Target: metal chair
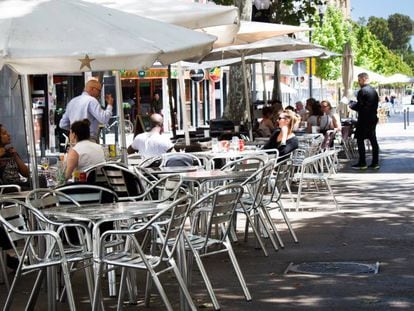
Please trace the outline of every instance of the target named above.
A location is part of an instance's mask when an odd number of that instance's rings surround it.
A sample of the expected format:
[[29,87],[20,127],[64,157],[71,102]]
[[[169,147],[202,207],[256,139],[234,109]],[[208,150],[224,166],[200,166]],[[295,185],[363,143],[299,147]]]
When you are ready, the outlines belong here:
[[[21,201],[9,199],[0,200],[0,222],[5,230],[19,261],[18,267],[4,306],[2,310],[10,310],[17,283],[24,274],[37,271],[37,275],[33,289],[28,299],[26,309],[33,309],[35,305],[46,270],[58,267],[62,270],[62,275],[65,287],[62,293],[65,292],[70,310],[76,310],[70,278],[70,270],[69,265],[76,263],[83,263],[85,267],[90,267],[92,255],[88,250],[91,245],[91,239],[89,234],[87,228],[79,224],[65,224],[51,221],[44,217],[40,212]],[[76,252],[68,253],[65,249],[60,235],[66,227],[72,227],[77,229],[81,234],[81,238],[87,242]],[[53,270],[48,276],[49,307],[55,304],[55,297],[54,292],[56,286]],[[89,293],[92,294],[92,276],[91,271],[87,268],[86,275]],[[41,244],[46,245],[46,249],[38,248]],[[17,245],[24,244],[23,248]]]
[[[273,177],[271,178],[272,192],[268,202],[265,201],[262,205],[263,210],[266,218],[269,223],[274,231],[276,230],[271,217],[269,211],[276,208],[280,211],[291,235],[295,243],[298,243],[298,240],[288,217],[284,208],[281,198],[282,193],[286,186],[286,182],[290,177],[292,165],[292,160],[289,158],[277,163],[274,169],[273,173]],[[282,242],[281,246],[284,246]],[[276,207],[273,205],[276,204]]]
[[[246,215],[245,238],[243,239],[247,240],[248,230],[248,226],[251,226],[258,242],[265,255],[265,256],[269,256],[259,233],[259,229],[262,228],[267,236],[269,237],[275,250],[279,250],[277,244],[271,232],[272,229],[266,221],[262,208],[264,197],[268,192],[268,188],[271,177],[272,177],[273,169],[276,163],[276,159],[272,159],[268,163],[253,174],[241,184],[245,190],[244,194],[240,200],[240,207],[236,208],[236,213],[242,213]],[[283,245],[283,244],[277,230],[273,230],[274,234],[277,238],[280,244]]]
[[100,170],[104,173],[106,179],[109,186],[113,191],[117,193],[119,201],[132,201],[137,199],[141,199],[141,196],[145,191],[141,178],[134,171],[123,165],[119,163],[107,163],[100,166]]
[[55,188],[55,190],[59,191],[68,195],[74,200],[80,204],[90,204],[94,203],[99,204],[106,203],[110,203],[118,201],[118,195],[112,190],[105,187],[95,185],[85,184],[75,184],[73,185],[67,185]]
[[10,192],[19,192],[21,191],[21,187],[19,185],[15,184],[8,184],[6,185],[0,185],[0,195],[1,195],[6,192],[3,191]]
[[[184,233],[186,244],[186,249],[191,252],[195,259],[213,304],[215,310],[219,310],[220,306],[214,293],[214,291],[201,258],[225,252],[227,252],[229,256],[247,301],[252,299],[230,242],[229,236],[231,229],[233,216],[236,207],[243,192],[243,187],[238,184],[231,184],[226,186],[221,187],[205,196],[196,202],[192,207],[193,214],[191,215],[192,221],[192,232],[189,234]],[[218,238],[213,237],[213,226],[218,226],[221,231]],[[199,222],[203,217],[207,217],[207,225],[204,229],[199,227]],[[222,246],[222,249],[210,249],[214,246]]]
[[293,179],[294,181],[298,182],[298,189],[296,203],[296,210],[298,211],[300,206],[300,202],[304,191],[305,184],[306,182],[308,190],[307,193],[313,192],[314,193],[321,193],[322,191],[321,187],[326,186],[327,191],[330,193],[333,199],[336,209],[339,210],[339,207],[337,203],[336,199],[329,182],[329,179],[334,171],[332,167],[329,164],[331,155],[337,151],[331,150],[309,157],[305,158],[302,163],[298,172],[294,174]]
[[[111,230],[103,233],[100,240],[100,244],[98,256],[95,260],[98,266],[97,271],[93,304],[93,311],[98,309],[100,298],[100,294],[101,276],[104,265],[109,265],[121,267],[122,271],[119,296],[118,299],[118,310],[121,310],[124,293],[127,274],[127,269],[136,269],[148,271],[147,278],[146,303],[149,303],[149,287],[152,279],[153,280],[167,309],[172,311],[173,309],[165,292],[158,276],[163,273],[172,270],[176,277],[179,285],[184,294],[186,299],[192,310],[196,310],[195,306],[181,274],[175,261],[174,257],[192,201],[192,196],[185,196],[170,204],[169,207],[160,212],[144,225],[134,226],[125,230]],[[137,234],[146,233],[150,228],[154,236],[153,239],[161,241],[162,247],[159,254],[147,253],[147,249],[142,247],[142,245],[137,238]],[[108,235],[117,235],[124,238],[125,246],[122,250],[118,250],[108,254],[104,250],[105,244],[105,240]]]

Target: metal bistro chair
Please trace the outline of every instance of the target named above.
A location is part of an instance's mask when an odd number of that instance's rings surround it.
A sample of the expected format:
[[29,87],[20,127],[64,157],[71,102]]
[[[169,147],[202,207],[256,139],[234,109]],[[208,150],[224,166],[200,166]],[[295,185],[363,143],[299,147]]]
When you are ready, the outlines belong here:
[[[90,270],[92,259],[92,253],[88,251],[91,241],[90,236],[86,227],[80,224],[66,224],[51,221],[44,217],[40,212],[21,201],[10,199],[0,200],[0,223],[6,231],[8,237],[19,260],[19,264],[4,306],[2,310],[10,310],[16,288],[17,283],[25,273],[37,272],[36,280],[26,306],[27,311],[33,309],[35,306],[43,279],[47,268],[60,267],[62,270],[62,275],[65,287],[61,294],[66,293],[67,301],[70,310],[76,310],[70,277],[70,272],[69,265],[82,262],[84,265],[89,292],[91,294],[92,286],[91,288],[92,275]],[[72,227],[79,229],[82,236],[87,242],[78,252],[67,253],[64,247],[60,235],[65,228]],[[53,276],[48,279],[49,301],[49,306],[54,304],[55,296],[53,293],[56,287],[55,281]],[[46,249],[42,249],[37,246],[41,244],[46,245]],[[23,248],[19,247],[23,244]]]
[[[249,224],[252,228],[257,240],[265,255],[265,256],[269,256],[260,235],[259,230],[261,228],[263,229],[266,236],[270,238],[272,244],[275,250],[279,250],[277,244],[271,232],[272,229],[266,221],[262,208],[264,198],[267,192],[274,167],[276,163],[276,159],[272,159],[263,167],[254,173],[241,184],[245,189],[245,193],[240,200],[240,207],[236,208],[236,212],[245,214],[246,218],[245,235],[244,239],[247,240]],[[280,236],[277,231],[273,230],[274,234],[282,245]]]
[[[118,300],[118,310],[122,309],[123,298],[125,291],[125,285],[127,274],[127,269],[137,269],[147,271],[146,305],[149,301],[149,296],[151,280],[153,280],[167,309],[172,311],[173,309],[166,294],[158,276],[161,274],[172,270],[176,277],[179,285],[184,294],[186,299],[192,310],[197,310],[175,261],[174,257],[192,201],[192,196],[184,196],[170,204],[170,206],[157,214],[149,221],[145,225],[133,226],[128,229],[122,230],[111,230],[103,233],[100,240],[100,244],[98,256],[95,260],[98,264],[93,303],[93,310],[97,310],[100,300],[100,294],[101,276],[103,269],[103,265],[120,266],[122,270],[120,289]],[[147,253],[137,238],[137,234],[146,232],[150,228],[155,240],[162,241],[162,247],[159,254]],[[106,253],[104,249],[105,245],[105,240],[108,235],[117,235],[124,238],[125,242],[125,246],[123,250]]]
[[[192,232],[188,235],[184,233],[186,242],[186,249],[191,252],[195,259],[213,304],[215,310],[219,310],[220,306],[215,295],[214,291],[201,258],[225,252],[227,252],[242,288],[247,301],[252,299],[230,242],[229,235],[231,230],[234,211],[243,192],[243,187],[239,184],[231,184],[219,188],[203,197],[194,204],[192,208]],[[207,216],[207,228],[199,228],[199,220]],[[219,237],[214,238],[212,230],[214,226],[219,226],[220,230]],[[219,250],[211,248],[215,246],[223,246]]]
[[141,198],[141,196],[145,191],[143,183],[141,177],[127,167],[119,163],[107,163],[100,166],[101,170],[105,176],[108,184],[111,189],[117,193],[119,201],[133,201]]
[[[266,219],[274,232],[277,230],[273,222],[269,211],[273,209],[279,209],[291,235],[295,243],[298,243],[298,240],[288,217],[284,208],[281,198],[282,193],[286,186],[286,181],[290,178],[292,163],[292,159],[288,158],[284,160],[279,162],[274,166],[273,176],[271,180],[272,192],[268,202],[265,200],[262,206]],[[283,243],[280,239],[281,247],[285,247]],[[276,206],[273,205],[276,204]]]
[[337,151],[331,149],[331,151],[327,151],[304,159],[298,172],[294,174],[293,179],[294,181],[298,182],[298,189],[296,203],[296,211],[298,211],[300,206],[300,202],[304,192],[305,184],[306,182],[307,186],[307,193],[321,193],[322,191],[321,187],[326,186],[327,191],[331,194],[336,208],[339,211],[339,207],[329,182],[329,179],[333,173],[333,168],[329,164],[331,160],[332,154]]

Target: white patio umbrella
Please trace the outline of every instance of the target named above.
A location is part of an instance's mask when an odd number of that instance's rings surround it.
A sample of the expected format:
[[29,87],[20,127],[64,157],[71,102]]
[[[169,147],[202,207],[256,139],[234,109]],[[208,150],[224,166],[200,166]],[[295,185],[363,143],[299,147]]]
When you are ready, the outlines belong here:
[[399,73],[392,75],[384,78],[381,82],[381,84],[386,84],[403,83],[414,83],[414,77],[412,77]]
[[[87,2],[72,0],[38,0],[20,1],[0,1],[0,69],[6,64],[22,75],[23,73],[25,110],[30,155],[33,174],[33,187],[38,186],[33,126],[28,79],[27,74],[95,71],[148,68],[157,60],[166,65],[182,59],[200,57],[211,49],[215,37],[172,25],[141,17]],[[122,125],[123,120],[122,97],[119,77],[118,76],[117,91],[118,114]],[[122,147],[125,148],[124,128],[121,126]]]
[[282,52],[300,50],[318,48],[322,48],[321,46],[284,36],[280,36],[267,39],[248,44],[228,46],[226,47],[215,49],[203,58],[204,61],[222,60],[228,58],[240,57],[241,59],[243,70],[244,87],[245,95],[245,104],[247,115],[247,121],[249,125],[249,136],[251,140],[253,137],[251,122],[250,103],[249,103],[247,75],[246,74],[246,56],[262,53],[277,52]]

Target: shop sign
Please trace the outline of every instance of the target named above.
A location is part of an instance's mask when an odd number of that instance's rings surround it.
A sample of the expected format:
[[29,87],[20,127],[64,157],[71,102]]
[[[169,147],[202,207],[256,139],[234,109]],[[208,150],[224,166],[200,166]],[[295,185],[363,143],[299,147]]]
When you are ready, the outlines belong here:
[[195,82],[200,82],[204,80],[205,76],[204,70],[200,69],[196,69],[198,70],[190,70],[190,71],[189,75],[191,80]]
[[214,81],[214,83],[219,81],[220,80],[221,70],[219,67],[214,67],[216,68],[211,68],[209,71],[209,78],[213,83]]

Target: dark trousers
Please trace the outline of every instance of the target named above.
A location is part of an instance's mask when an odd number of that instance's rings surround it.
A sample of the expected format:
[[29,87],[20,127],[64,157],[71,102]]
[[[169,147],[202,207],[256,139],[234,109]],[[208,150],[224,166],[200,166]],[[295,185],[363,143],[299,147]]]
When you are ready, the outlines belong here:
[[379,147],[376,136],[376,132],[375,129],[371,131],[369,131],[368,135],[364,136],[357,136],[357,143],[359,155],[359,164],[362,165],[366,165],[366,160],[365,139],[367,139],[370,141],[372,149],[372,164],[378,164],[379,162]]

